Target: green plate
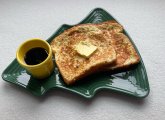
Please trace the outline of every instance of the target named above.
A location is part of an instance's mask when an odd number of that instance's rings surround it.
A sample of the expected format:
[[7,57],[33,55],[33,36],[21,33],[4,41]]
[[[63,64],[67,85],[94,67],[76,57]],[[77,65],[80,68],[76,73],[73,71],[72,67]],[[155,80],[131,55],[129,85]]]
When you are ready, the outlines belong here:
[[[51,76],[46,79],[42,81],[37,81],[39,80],[35,79],[28,74],[25,69],[21,67],[18,63],[16,59],[6,68],[2,74],[2,78],[6,81],[22,87],[34,94],[40,96],[47,92],[48,90],[58,88],[64,89],[71,92],[76,93],[87,98],[90,98],[94,96],[97,91],[104,89],[116,91],[118,92],[127,94],[133,96],[142,98],[147,96],[149,93],[149,85],[147,76],[145,68],[141,57],[141,60],[139,64],[129,70],[125,71],[126,72],[120,71],[121,72],[111,74],[106,72],[97,74],[94,74],[83,79],[85,79],[72,86],[68,86],[64,83],[62,78],[56,66]],[[103,22],[109,20],[115,20],[113,17],[104,10],[100,8],[97,8],[90,12],[90,13],[86,18],[82,20],[79,24],[86,23],[98,23]],[[69,25],[63,24],[48,40],[49,44],[53,39],[54,38],[65,30],[70,28],[75,25]],[[129,37],[131,41],[136,49],[138,51],[136,47],[132,41],[130,37]],[[128,36],[127,32],[124,29],[124,33]],[[138,53],[140,56],[139,52]]]

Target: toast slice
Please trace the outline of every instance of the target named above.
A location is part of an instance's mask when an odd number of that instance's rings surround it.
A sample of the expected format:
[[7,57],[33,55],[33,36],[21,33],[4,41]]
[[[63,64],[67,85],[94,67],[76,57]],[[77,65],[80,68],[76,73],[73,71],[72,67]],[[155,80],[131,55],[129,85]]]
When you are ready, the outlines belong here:
[[51,44],[51,47],[53,51],[55,58],[57,66],[66,84],[71,84],[78,80],[83,78],[88,75],[100,70],[103,67],[112,64],[116,59],[116,54],[115,49],[111,46],[110,39],[105,39],[104,34],[104,32],[97,28],[95,25],[91,24],[84,24],[86,25],[82,25],[76,26],[70,29],[65,31],[53,40]]
[[140,58],[136,51],[134,47],[127,36],[122,33],[114,33],[110,35],[112,36],[112,40],[111,38],[111,44],[114,48],[116,52],[117,58],[115,62],[109,66],[108,67],[104,67],[104,70],[108,70],[125,69],[132,66],[133,65],[137,64],[138,62],[139,64]]
[[90,23],[77,25],[69,29],[64,31],[64,32],[56,37],[51,43],[52,49],[54,53],[59,50],[59,47],[63,45],[64,43],[65,45],[66,40],[67,40],[71,37],[69,36],[73,36],[77,37],[75,36],[81,34],[86,34],[90,37],[92,37],[92,33],[93,34],[95,35],[100,33],[100,36],[105,37],[107,38],[105,39],[110,39],[111,35],[109,34],[114,33],[122,32],[123,31],[123,27],[115,21],[113,20],[109,20],[111,21],[102,22],[104,23],[94,24]]
[[[138,63],[140,60],[140,58],[137,53],[132,44],[127,36],[123,34],[123,28],[120,24],[115,21],[110,20],[112,21],[107,21],[102,23],[96,24],[83,24],[75,26],[65,31],[54,39],[51,43],[51,47],[55,56],[56,62],[59,69],[64,79],[64,80],[67,84],[71,84],[80,79],[84,77],[97,71],[109,71],[121,69],[124,69],[128,67]],[[75,50],[75,46],[81,42],[82,41],[86,41],[98,48],[97,49],[89,58],[86,58],[80,54]]]
[[115,21],[108,21],[99,24],[98,27],[101,31],[104,31],[104,35],[106,38],[107,39],[111,38],[111,44],[114,48],[116,52],[117,58],[115,62],[109,66],[102,69],[103,71],[105,70],[107,71],[126,69],[131,66],[136,64],[139,63],[140,59],[140,58],[135,49],[133,45],[129,39],[123,32],[123,28],[120,24]]

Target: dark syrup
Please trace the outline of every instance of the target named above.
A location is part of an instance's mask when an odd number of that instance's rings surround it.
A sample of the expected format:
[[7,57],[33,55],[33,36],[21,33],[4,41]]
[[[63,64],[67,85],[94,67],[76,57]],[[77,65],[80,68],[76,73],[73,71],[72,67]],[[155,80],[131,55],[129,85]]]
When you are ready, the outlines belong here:
[[26,64],[30,65],[34,65],[38,64],[42,62],[48,57],[48,53],[47,52],[44,48],[38,47],[34,48],[33,48],[28,51],[25,55],[24,59],[26,63]]

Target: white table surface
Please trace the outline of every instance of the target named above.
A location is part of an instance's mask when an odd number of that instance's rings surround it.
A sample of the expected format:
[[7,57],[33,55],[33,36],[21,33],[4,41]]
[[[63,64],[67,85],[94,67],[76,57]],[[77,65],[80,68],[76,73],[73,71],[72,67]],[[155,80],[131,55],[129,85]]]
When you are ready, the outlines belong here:
[[70,0],[66,1],[62,0],[0,0],[0,74],[15,57],[15,53],[18,46],[24,41],[31,38],[36,38],[46,39],[53,34],[59,26],[65,23],[69,24],[73,24],[77,23],[81,20],[94,8],[99,7],[106,9],[110,13],[122,24],[131,36],[140,52],[145,64],[147,71],[151,90],[149,96],[144,99],[138,99],[109,91],[98,92],[93,99],[86,99],[66,91],[57,90],[53,90],[42,97],[37,97],[33,95],[25,90],[5,82],[0,77],[0,120],[58,120],[62,119],[69,120],[124,120],[161,120],[165,119],[165,41],[165,0],[125,0],[121,1],[117,0],[96,0],[86,1]]

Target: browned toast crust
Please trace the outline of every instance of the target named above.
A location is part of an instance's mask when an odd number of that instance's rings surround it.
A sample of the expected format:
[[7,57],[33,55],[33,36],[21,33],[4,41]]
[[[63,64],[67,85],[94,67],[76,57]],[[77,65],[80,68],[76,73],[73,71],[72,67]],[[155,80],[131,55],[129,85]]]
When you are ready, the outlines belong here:
[[[76,81],[83,78],[88,75],[96,72],[97,71],[105,71],[110,70],[110,71],[118,69],[126,68],[133,65],[138,63],[140,60],[140,58],[137,53],[132,44],[127,36],[123,34],[123,28],[120,24],[115,21],[110,20],[112,21],[107,21],[102,23],[96,24],[90,24],[92,23],[77,25],[65,31],[54,39],[51,43],[51,47],[55,56],[57,66],[58,66],[60,73],[61,73],[64,80],[66,84],[72,84]],[[74,48],[74,47],[77,43],[87,39],[98,48],[96,52],[89,58],[88,59],[84,58],[78,54],[77,53]]]
[[[71,84],[80,79],[88,75],[93,73],[104,66],[110,65],[112,63],[116,60],[116,54],[115,49],[111,46],[110,39],[105,39],[103,31],[102,31],[92,24],[86,24],[82,25],[76,26],[68,30],[67,30],[61,34],[52,41],[51,46],[54,52],[56,63],[62,76],[66,84]],[[97,49],[94,54],[90,57],[89,58],[85,58],[81,56],[76,52],[74,48],[76,44],[77,44],[81,41],[84,41],[87,40],[93,45],[97,47]]]
[[103,69],[108,70],[121,69],[128,68],[130,66],[134,65],[138,63],[139,63],[140,59],[140,58],[136,51],[134,47],[127,36],[122,33],[115,33],[111,35],[113,36],[112,37],[111,44],[115,49],[117,57],[116,61],[108,67],[107,67]]

